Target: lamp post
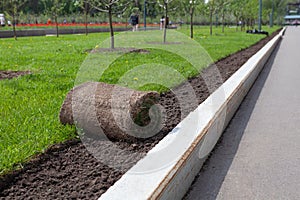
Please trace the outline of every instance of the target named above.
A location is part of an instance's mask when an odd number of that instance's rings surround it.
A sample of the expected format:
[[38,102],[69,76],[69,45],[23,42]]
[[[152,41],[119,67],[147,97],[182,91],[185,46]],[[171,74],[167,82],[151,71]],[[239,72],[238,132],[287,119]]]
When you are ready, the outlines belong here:
[[262,23],[262,0],[259,0],[259,11],[258,26],[258,30],[261,31]]

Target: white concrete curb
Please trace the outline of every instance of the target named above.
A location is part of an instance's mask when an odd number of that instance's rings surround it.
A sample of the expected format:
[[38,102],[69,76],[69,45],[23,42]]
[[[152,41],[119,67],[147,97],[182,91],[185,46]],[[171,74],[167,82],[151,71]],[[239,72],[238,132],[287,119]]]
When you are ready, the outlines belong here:
[[282,37],[284,30],[283,30],[250,59],[218,89],[193,112],[185,119],[169,134],[157,145],[141,160],[126,173],[105,193],[98,199],[103,200],[119,200],[128,199],[132,200],[153,199],[180,199],[184,196],[198,172],[199,172],[205,160],[217,142],[222,133],[238,108],[243,99],[253,84],[265,64]]

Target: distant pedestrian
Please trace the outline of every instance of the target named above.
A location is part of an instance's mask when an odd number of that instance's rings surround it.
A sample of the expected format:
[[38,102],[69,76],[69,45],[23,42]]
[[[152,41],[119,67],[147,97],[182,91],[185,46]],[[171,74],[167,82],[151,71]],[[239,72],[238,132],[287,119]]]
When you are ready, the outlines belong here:
[[5,25],[5,19],[4,14],[0,14],[0,24],[3,28]]
[[130,16],[130,22],[132,26],[132,30],[134,31],[138,31],[139,18],[138,14],[134,13]]
[[165,17],[163,15],[162,18],[160,20],[160,29],[161,31],[164,27],[165,29],[165,23],[164,25],[165,21]]

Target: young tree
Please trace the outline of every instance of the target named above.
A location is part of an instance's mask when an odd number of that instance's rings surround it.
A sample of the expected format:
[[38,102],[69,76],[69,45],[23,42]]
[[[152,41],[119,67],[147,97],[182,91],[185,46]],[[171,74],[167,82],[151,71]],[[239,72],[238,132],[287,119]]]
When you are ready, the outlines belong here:
[[57,37],[59,37],[58,24],[58,17],[62,12],[64,9],[66,4],[65,3],[60,1],[61,0],[54,0],[53,4],[51,8],[51,12],[54,18],[56,27],[56,33]]
[[[166,39],[167,31],[169,16],[169,11],[177,10],[175,9],[178,7],[175,7],[176,3],[178,4],[176,5],[179,6],[179,3],[172,0],[158,0],[158,3],[161,8],[163,8],[164,12],[164,17],[165,21],[164,19],[163,36],[163,43],[166,43]],[[171,6],[169,5],[173,2],[174,3],[172,8],[170,8]]]
[[244,17],[246,25],[249,29],[254,27],[254,23],[256,18],[257,18],[258,8],[258,1],[256,0],[248,0],[246,4],[245,2],[244,13]]
[[88,2],[82,2],[84,3],[83,7],[84,5],[84,15],[85,17],[84,16],[85,22],[85,31],[87,36],[88,34],[88,15],[90,11],[90,9],[89,0],[86,1]]
[[112,49],[115,48],[114,37],[113,23],[112,18],[114,14],[120,14],[124,12],[129,4],[130,3],[131,3],[130,1],[120,0],[84,0],[84,2],[89,3],[91,7],[98,11],[103,12],[108,14],[109,25],[110,29],[111,43],[111,47]]
[[88,34],[88,16],[91,9],[90,2],[89,4],[90,0],[77,0],[76,2],[75,0],[74,6],[78,7],[82,9],[83,9],[84,13],[85,28],[85,32],[87,36]]
[[154,1],[148,1],[150,0],[146,1],[147,9],[147,11],[146,16],[149,17],[150,17],[151,21],[158,16],[158,6],[157,2],[153,0]]
[[[240,19],[241,19],[243,14],[243,10],[242,10],[244,5],[242,5],[246,2],[243,0],[230,0],[230,10],[233,15],[234,16],[236,21],[236,25],[240,24],[239,23]],[[237,26],[236,31],[238,31],[238,26]]]
[[14,36],[15,40],[17,40],[16,26],[17,22],[17,16],[20,9],[26,2],[28,0],[8,0],[4,3],[4,7],[6,11],[12,18],[12,24]]
[[286,11],[287,3],[292,2],[296,2],[296,0],[264,0],[263,3],[263,7],[265,12],[265,16],[263,17],[267,18],[265,17],[269,18],[270,22],[270,26],[272,26],[275,21],[274,19],[278,18],[277,19],[277,24],[280,24],[281,22],[281,20],[286,13]]
[[216,3],[216,8],[219,12],[221,14],[222,22],[222,31],[224,34],[225,24],[225,17],[226,13],[228,10],[228,8],[230,4],[229,0],[217,0]]
[[196,4],[197,3],[196,0],[190,0],[190,13],[189,11],[190,15],[190,37],[193,38],[193,29],[194,31],[193,26],[194,22],[193,20]]
[[213,31],[213,14],[214,14],[216,9],[215,5],[215,1],[217,0],[208,0],[207,4],[209,8],[209,15],[210,31],[210,35],[212,35]]
[[198,6],[201,5],[201,1],[199,0],[183,0],[185,1],[181,1],[182,6],[185,12],[185,13],[189,13],[190,21],[190,37],[193,38],[193,33],[194,17],[195,11]]

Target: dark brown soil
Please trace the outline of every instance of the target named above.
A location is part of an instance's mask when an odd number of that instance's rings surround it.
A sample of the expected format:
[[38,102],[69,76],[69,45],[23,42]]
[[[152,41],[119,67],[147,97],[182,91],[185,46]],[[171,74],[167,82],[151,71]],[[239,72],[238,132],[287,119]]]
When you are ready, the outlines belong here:
[[26,75],[32,73],[29,71],[4,71],[0,70],[0,80],[3,79],[9,79],[14,78],[20,76]]
[[103,53],[108,52],[109,54],[109,52],[126,53],[149,53],[149,50],[143,49],[129,48],[125,48],[120,47],[116,48],[96,48],[92,50],[87,51],[87,52],[94,53]]
[[[31,160],[29,163],[25,164],[23,169],[15,171],[0,178],[0,199],[96,199],[108,189],[113,184],[148,151],[173,128],[180,122],[182,115],[178,101],[174,94],[170,92],[161,95],[160,104],[165,108],[169,122],[157,136],[143,141],[137,141],[133,143],[128,143],[123,141],[113,142],[120,149],[132,152],[130,156],[113,152],[110,144],[100,140],[88,138],[83,139],[83,143],[80,139],[75,139],[62,144],[55,145],[50,148],[44,153]],[[214,82],[213,88],[219,87],[223,81],[227,80],[231,75],[255,53],[269,41],[278,32],[269,37],[264,39],[249,48],[229,56],[217,62],[216,65],[220,74],[216,74],[212,66],[203,71],[201,76],[190,79],[188,83],[192,86],[198,99],[198,103],[203,102],[210,94],[205,82],[202,77],[206,77],[210,82]],[[102,163],[91,154],[91,150],[103,154],[107,154],[106,157],[111,156],[111,163],[121,163],[116,167],[110,169],[108,161]],[[89,150],[83,145],[88,143]],[[193,106],[188,109],[192,110]]]

